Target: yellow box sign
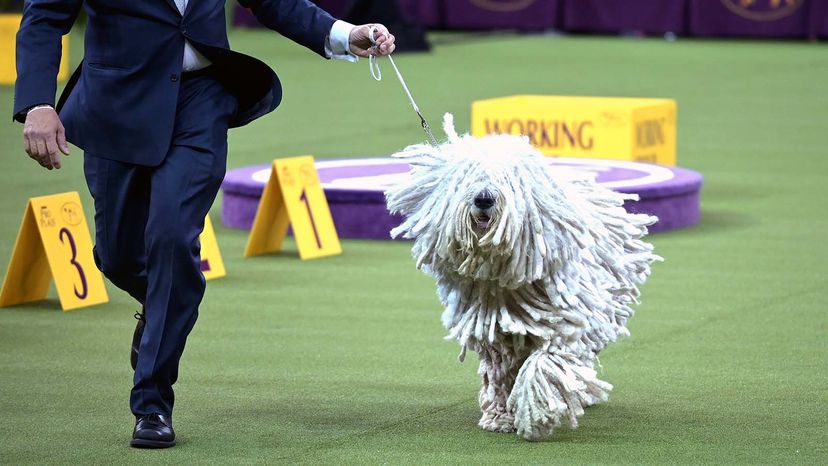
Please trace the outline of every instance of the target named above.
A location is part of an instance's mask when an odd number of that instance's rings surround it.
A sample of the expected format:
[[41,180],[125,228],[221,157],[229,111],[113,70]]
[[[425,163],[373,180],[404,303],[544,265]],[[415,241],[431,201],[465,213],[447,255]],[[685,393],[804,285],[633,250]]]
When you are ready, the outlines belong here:
[[582,97],[522,95],[476,101],[472,105],[472,135],[479,136],[495,133],[527,135],[533,145],[546,155],[653,162],[668,165],[676,165],[676,102],[668,99]]
[[[0,14],[0,84],[14,84],[16,79],[16,68],[15,53],[16,35],[20,25],[22,17],[20,14]],[[67,35],[62,37],[62,51],[61,62],[59,68],[58,79],[63,80],[67,79],[69,72],[68,66],[69,60],[69,36]]]
[[269,180],[264,189],[244,255],[248,257],[280,250],[289,224],[293,231],[301,259],[309,259],[339,254],[342,252],[338,236],[332,219],[324,192],[319,181],[312,155],[274,160]]
[[27,206],[0,294],[0,307],[41,300],[46,298],[50,282],[53,277],[56,289],[63,311],[107,302],[108,298],[102,275],[95,265],[92,252],[92,242],[78,193],[71,192],[48,196],[31,198]]
[[226,273],[223,261],[218,245],[214,229],[209,214],[205,219],[204,229],[199,238],[201,245],[201,271],[206,280],[224,277]]

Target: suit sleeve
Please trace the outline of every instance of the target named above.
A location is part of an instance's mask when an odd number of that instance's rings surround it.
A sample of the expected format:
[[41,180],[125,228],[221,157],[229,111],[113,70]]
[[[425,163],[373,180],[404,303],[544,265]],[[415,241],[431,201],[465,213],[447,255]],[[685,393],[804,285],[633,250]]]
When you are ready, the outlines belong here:
[[241,5],[251,10],[259,22],[268,28],[276,31],[297,43],[304,46],[325,57],[325,41],[329,34],[335,20],[332,16],[308,0],[237,0]]
[[25,110],[37,104],[48,104],[55,106],[56,83],[62,52],[61,38],[70,31],[84,0],[29,0],[25,2],[21,24],[16,37],[16,56],[17,78],[15,86],[15,96],[13,118],[22,123],[25,119]]

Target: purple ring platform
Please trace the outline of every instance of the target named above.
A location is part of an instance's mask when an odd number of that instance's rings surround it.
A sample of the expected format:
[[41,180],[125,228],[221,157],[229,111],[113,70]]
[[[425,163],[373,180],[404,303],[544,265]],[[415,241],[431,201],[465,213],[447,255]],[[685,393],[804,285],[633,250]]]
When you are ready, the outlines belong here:
[[[700,220],[700,191],[703,179],[699,173],[683,168],[627,161],[572,158],[550,158],[549,163],[559,169],[590,172],[598,182],[611,189],[621,192],[638,194],[641,200],[624,204],[629,211],[656,215],[660,220],[650,228],[650,232],[661,232],[694,225]],[[371,239],[390,239],[389,231],[401,223],[402,217],[387,212],[384,194],[386,189],[408,176],[409,168],[407,163],[391,158],[362,158],[316,161],[315,163],[338,234],[342,238]],[[223,182],[222,221],[228,228],[251,229],[263,189],[270,175],[271,163],[234,169],[228,172]]]

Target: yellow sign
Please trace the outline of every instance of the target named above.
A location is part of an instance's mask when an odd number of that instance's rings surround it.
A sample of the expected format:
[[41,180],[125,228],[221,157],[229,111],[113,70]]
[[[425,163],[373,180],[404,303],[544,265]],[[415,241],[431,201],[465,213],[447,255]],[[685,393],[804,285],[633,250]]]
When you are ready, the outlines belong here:
[[301,260],[309,259],[338,254],[342,252],[337,233],[332,219],[324,192],[319,181],[312,155],[274,160],[270,177],[262,196],[250,235],[245,252],[246,257],[253,256],[280,250],[289,224],[292,228]]
[[220,252],[211,220],[209,214],[205,219],[204,229],[200,236],[201,250],[201,270],[206,280],[209,280],[226,276],[225,267]]
[[0,294],[0,307],[41,300],[46,298],[52,276],[63,311],[108,302],[108,297],[101,274],[95,265],[92,252],[92,243],[78,193],[72,192],[47,196],[31,198],[27,206]]
[[[22,17],[22,14],[0,14],[0,84],[14,84],[16,79],[15,45],[16,41],[16,35],[20,25]],[[61,61],[58,74],[58,79],[63,80],[67,79],[69,72],[68,66],[69,60],[69,36],[65,35],[62,39],[62,52]]]
[[477,101],[472,103],[472,135],[479,136],[494,133],[527,135],[533,145],[546,155],[654,162],[669,165],[676,165],[676,102],[668,99],[576,97],[564,96],[540,96],[522,95]]

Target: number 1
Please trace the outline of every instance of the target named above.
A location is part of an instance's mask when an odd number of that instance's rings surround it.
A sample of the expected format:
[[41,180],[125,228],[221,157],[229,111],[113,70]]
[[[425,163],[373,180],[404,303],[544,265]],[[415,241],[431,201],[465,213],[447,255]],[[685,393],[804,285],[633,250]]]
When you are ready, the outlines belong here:
[[318,249],[322,249],[322,247],[318,232],[317,231],[311,209],[306,194],[304,187],[300,197],[300,201],[304,202],[306,207],[313,231],[317,245]]

